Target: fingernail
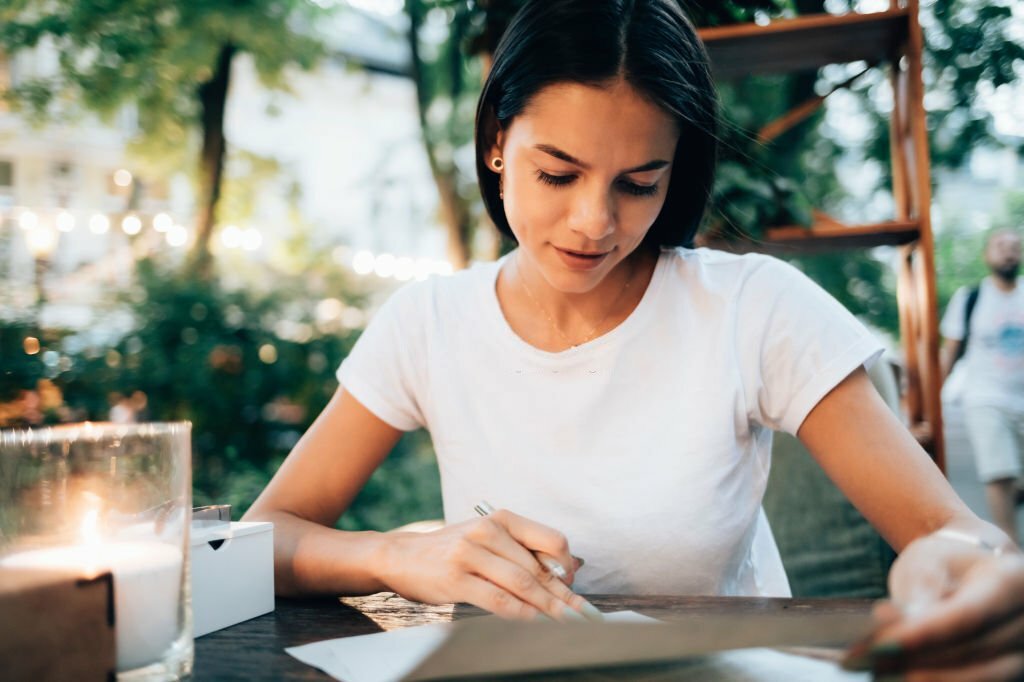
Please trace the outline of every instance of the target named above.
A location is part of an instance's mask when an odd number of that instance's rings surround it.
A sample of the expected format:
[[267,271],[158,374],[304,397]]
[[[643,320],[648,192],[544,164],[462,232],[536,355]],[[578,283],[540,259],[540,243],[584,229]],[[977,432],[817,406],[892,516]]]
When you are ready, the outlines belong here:
[[577,570],[583,566],[585,565],[585,560],[581,557],[576,556],[572,556],[572,558],[576,561],[577,565]]
[[902,655],[903,651],[902,645],[897,642],[883,642],[874,645],[868,652],[869,657],[876,658],[893,658]]
[[558,562],[556,560],[545,557],[542,562],[549,572],[559,579],[564,580],[568,577],[568,574],[564,567]]
[[840,667],[846,670],[859,672],[872,670],[875,660],[871,655],[867,644],[862,643],[854,646],[847,652],[845,657],[840,663]]
[[903,648],[899,643],[891,641],[874,644],[869,647],[863,643],[855,646],[848,652],[846,658],[839,663],[843,669],[854,671],[867,671],[876,669],[880,666],[891,666],[903,653]]
[[587,619],[599,622],[604,621],[604,615],[593,604],[586,600],[581,598],[581,602],[580,611]]
[[582,614],[566,604],[563,607],[563,615],[567,621],[572,621],[581,622],[587,620]]
[[857,672],[872,670],[872,658],[866,654],[857,655],[849,657],[841,661],[840,666],[845,670]]

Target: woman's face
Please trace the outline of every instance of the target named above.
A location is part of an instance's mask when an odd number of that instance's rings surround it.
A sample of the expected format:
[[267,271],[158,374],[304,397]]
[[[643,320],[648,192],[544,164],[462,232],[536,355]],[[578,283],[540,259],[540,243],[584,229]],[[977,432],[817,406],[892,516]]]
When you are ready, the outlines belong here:
[[586,293],[639,246],[664,204],[679,133],[674,120],[657,106],[641,97],[629,84],[619,79],[604,87],[567,83],[549,86],[538,92],[520,115],[501,131],[486,163],[493,169],[493,158],[501,157],[505,214],[529,267],[542,275],[552,287],[566,293]]

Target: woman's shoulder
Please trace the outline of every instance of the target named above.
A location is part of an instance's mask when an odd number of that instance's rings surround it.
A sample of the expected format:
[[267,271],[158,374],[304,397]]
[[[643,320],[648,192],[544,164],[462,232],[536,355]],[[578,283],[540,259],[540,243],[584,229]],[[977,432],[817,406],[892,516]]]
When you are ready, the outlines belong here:
[[679,277],[694,281],[704,282],[710,286],[725,286],[742,288],[752,278],[769,282],[786,279],[788,274],[799,273],[793,266],[775,257],[759,253],[748,253],[740,254],[704,247],[695,248],[677,247],[663,250],[661,256],[665,269]]
[[444,310],[463,310],[475,300],[479,300],[482,292],[486,291],[488,286],[493,286],[497,270],[500,266],[500,262],[481,262],[448,275],[438,274],[404,284],[389,295],[383,307],[400,310],[407,314],[428,314]]

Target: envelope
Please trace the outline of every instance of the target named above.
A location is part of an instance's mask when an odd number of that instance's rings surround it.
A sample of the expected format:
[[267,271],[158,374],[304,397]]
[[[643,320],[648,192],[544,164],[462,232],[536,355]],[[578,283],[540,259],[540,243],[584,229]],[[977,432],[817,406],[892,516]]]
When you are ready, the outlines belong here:
[[[285,650],[288,654],[345,682],[396,682],[572,669],[672,661],[734,649],[747,649],[701,664],[733,671],[730,675],[705,679],[777,679],[781,673],[791,680],[860,680],[868,677],[843,672],[834,664],[762,649],[766,647],[792,647],[845,646],[869,634],[872,624],[869,616],[796,610],[787,612],[701,614],[671,622],[662,622],[631,611],[607,614],[605,623],[537,623],[502,620],[491,615],[319,642]],[[757,676],[736,675],[737,670],[754,671]]]

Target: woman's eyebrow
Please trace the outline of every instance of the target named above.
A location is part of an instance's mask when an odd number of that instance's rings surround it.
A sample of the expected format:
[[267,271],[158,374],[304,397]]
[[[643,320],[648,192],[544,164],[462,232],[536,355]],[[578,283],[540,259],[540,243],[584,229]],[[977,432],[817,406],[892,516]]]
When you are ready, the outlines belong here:
[[642,165],[623,171],[624,174],[635,173],[656,170],[668,166],[670,162],[665,160],[657,159]]
[[[534,148],[558,159],[575,165],[585,169],[591,168],[588,164],[576,158],[564,151],[554,146],[546,144],[536,144]],[[668,166],[670,162],[662,159],[656,159],[639,166],[622,171],[623,174],[627,174],[655,170]]]

